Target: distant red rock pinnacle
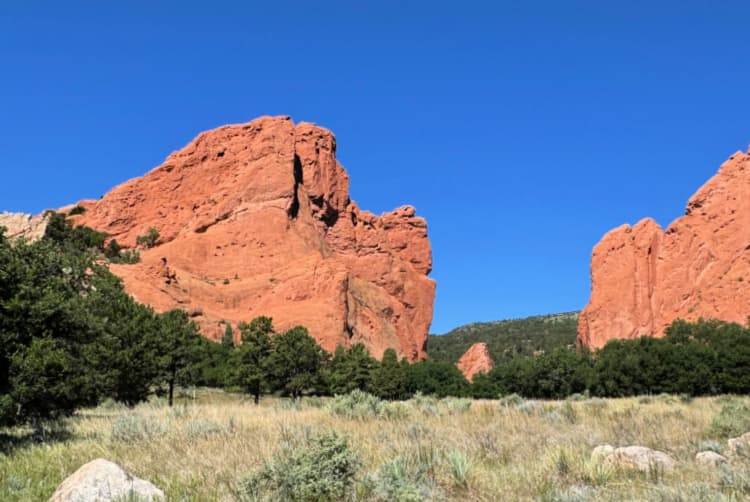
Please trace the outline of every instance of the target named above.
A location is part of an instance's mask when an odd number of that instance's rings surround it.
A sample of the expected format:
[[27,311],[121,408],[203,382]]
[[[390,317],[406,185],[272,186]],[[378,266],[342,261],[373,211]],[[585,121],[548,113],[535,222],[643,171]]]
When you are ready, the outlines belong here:
[[479,373],[487,373],[493,369],[493,365],[487,345],[484,343],[474,343],[462,356],[456,365],[468,381],[472,381],[474,376]]

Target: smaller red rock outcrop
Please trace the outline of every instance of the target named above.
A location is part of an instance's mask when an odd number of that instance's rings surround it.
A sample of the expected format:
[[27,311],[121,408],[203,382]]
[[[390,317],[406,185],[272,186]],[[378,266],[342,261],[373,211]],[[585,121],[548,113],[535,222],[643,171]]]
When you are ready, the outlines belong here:
[[456,365],[468,381],[472,381],[474,376],[479,373],[487,373],[493,369],[493,363],[486,343],[474,343],[462,356]]

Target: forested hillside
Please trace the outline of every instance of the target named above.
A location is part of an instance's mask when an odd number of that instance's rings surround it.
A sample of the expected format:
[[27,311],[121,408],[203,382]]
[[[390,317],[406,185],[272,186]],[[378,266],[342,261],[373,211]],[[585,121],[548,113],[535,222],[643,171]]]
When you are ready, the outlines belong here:
[[531,355],[559,347],[575,345],[578,316],[578,312],[563,313],[500,321],[473,323],[459,327],[443,335],[429,335],[427,351],[430,358],[455,363],[473,343],[482,342],[487,344],[495,365],[518,355]]

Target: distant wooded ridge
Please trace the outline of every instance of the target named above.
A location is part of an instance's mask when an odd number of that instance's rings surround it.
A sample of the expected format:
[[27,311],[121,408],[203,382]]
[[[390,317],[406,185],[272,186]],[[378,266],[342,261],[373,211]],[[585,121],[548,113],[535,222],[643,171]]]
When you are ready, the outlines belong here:
[[433,359],[455,363],[472,344],[481,342],[486,343],[495,365],[520,355],[531,355],[561,347],[575,346],[579,311],[570,312],[533,316],[525,318],[473,323],[458,327],[443,335],[429,335],[427,348],[428,356]]

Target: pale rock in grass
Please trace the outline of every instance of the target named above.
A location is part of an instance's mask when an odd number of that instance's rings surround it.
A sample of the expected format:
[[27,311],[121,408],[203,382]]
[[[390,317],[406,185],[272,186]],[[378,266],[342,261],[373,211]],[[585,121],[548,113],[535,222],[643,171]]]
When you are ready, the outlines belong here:
[[592,453],[592,461],[599,463],[606,463],[614,466],[631,469],[636,469],[643,472],[648,472],[655,468],[667,471],[671,470],[676,464],[675,460],[666,453],[641,446],[630,446],[615,448],[609,445],[602,445],[595,448]]
[[132,476],[115,463],[104,459],[96,459],[84,465],[62,482],[50,499],[50,502],[82,502],[99,501],[103,502],[122,499],[129,500],[133,499],[152,502],[165,500],[164,492],[148,481]]
[[717,467],[727,462],[727,458],[720,454],[710,450],[708,451],[702,451],[697,453],[695,457],[696,463],[707,466]]
[[732,438],[728,440],[728,451],[733,455],[746,456],[750,456],[750,432],[747,432],[736,438]]

